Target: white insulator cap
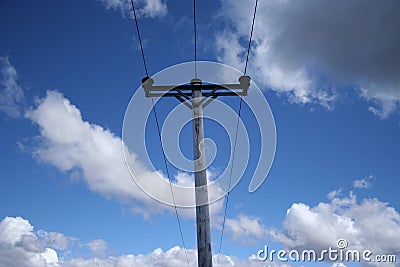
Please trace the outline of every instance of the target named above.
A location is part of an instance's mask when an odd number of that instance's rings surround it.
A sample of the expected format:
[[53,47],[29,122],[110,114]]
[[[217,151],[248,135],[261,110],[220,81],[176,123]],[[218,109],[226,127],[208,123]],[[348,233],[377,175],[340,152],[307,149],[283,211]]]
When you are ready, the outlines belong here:
[[202,80],[201,80],[197,78],[193,78],[190,82],[191,85],[201,85],[202,84]]

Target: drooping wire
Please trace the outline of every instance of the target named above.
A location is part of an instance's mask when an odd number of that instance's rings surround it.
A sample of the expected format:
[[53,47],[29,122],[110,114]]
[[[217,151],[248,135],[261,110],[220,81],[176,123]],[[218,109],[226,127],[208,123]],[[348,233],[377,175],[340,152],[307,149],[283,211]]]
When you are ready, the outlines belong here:
[[139,28],[138,22],[134,5],[133,0],[131,0],[132,11],[133,11],[135,23],[136,25],[137,32],[140,45],[142,57],[143,62],[146,74],[146,77],[149,77],[146,61],[145,59],[143,47],[140,33]]
[[[222,247],[222,243],[224,234],[226,219],[227,212],[229,200],[231,181],[233,172],[234,160],[235,160],[236,148],[238,133],[239,122],[241,117],[241,113],[243,100],[242,96],[240,96],[240,100],[237,121],[234,142],[231,168],[230,169],[230,175],[227,194],[226,199],[224,211],[224,215],[222,225],[219,247],[217,259],[217,265],[218,265]],[[249,40],[245,65],[244,71],[244,75],[246,75],[247,71],[248,61],[251,47],[251,43],[253,34],[254,27],[256,15],[257,12],[258,0],[255,1],[255,6],[253,16],[251,30]]]
[[169,181],[170,189],[174,205],[174,207],[180,233],[181,239],[184,249],[186,260],[189,267],[189,262],[185,243],[183,234],[180,220],[177,208],[175,202],[176,204],[175,197],[173,191],[171,180],[167,163],[167,161],[164,149],[162,145],[162,139],[159,125],[158,118],[155,106],[153,97],[151,97],[152,104],[153,108],[153,112],[155,119],[157,127],[157,130],[161,146],[164,162],[165,167]]
[[246,60],[245,64],[244,75],[246,75],[247,71],[248,62],[252,39],[254,27],[256,15],[257,12],[258,0],[256,0],[255,5],[253,17],[252,23],[250,36],[249,41],[247,52]]
[[195,74],[195,78],[197,78],[197,34],[196,17],[196,0],[194,0],[193,4],[194,6],[193,10],[194,10],[193,14],[194,32],[194,60]]
[[235,159],[237,140],[238,132],[240,117],[241,119],[241,114],[243,99],[241,96],[239,105],[237,121],[235,134],[234,143],[232,154],[232,162],[230,170],[230,176],[228,186],[228,193],[227,193],[225,205],[224,210],[224,216],[223,220],[221,233],[219,247],[217,259],[217,265],[219,262],[219,257],[221,253],[222,246],[222,242],[224,234],[225,225],[227,212],[229,200],[230,189],[231,185],[231,181],[233,172],[233,168]]
[[[156,109],[153,97],[151,97],[152,104],[152,108],[156,123],[158,135],[161,146],[161,148],[163,156],[164,163],[167,175],[169,181],[170,189],[174,205],[175,213],[177,221],[181,239],[184,250],[187,263],[188,267],[189,266],[189,262],[185,243],[181,224],[178,211],[177,208],[171,180],[170,176],[166,157],[164,149],[162,145],[162,140],[160,128]],[[136,27],[140,45],[142,56],[144,66],[146,74],[146,77],[149,77],[148,71],[145,59],[140,32],[134,5],[133,0],[131,0],[132,9],[134,16]]]

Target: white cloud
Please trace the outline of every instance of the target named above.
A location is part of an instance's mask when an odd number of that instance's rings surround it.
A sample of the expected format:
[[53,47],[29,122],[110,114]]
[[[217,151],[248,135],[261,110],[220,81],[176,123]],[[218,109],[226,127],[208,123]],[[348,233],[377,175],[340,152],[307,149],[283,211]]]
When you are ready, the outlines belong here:
[[57,254],[53,249],[47,248],[43,248],[37,236],[33,231],[33,227],[30,222],[20,217],[5,217],[0,223],[0,266],[10,266],[8,267],[27,266],[39,267],[46,266],[57,266]]
[[[164,16],[167,12],[167,6],[164,0],[134,0],[135,8],[138,16],[151,17],[151,18],[159,16]],[[132,17],[132,9],[130,0],[98,0],[108,9],[112,9],[120,11],[122,15],[130,14]]]
[[[80,258],[73,259],[62,264],[63,267],[88,267],[100,265],[100,266],[111,267],[116,266],[120,267],[141,266],[145,267],[149,266],[164,267],[188,266],[184,249],[177,246],[165,251],[159,248],[148,254],[143,254],[135,255],[129,254],[116,257],[110,257],[105,259],[93,258],[88,259]],[[244,261],[232,256],[220,255],[219,260],[217,255],[214,255],[213,260],[214,266],[223,267],[233,266],[240,267],[260,267],[265,265],[259,261],[254,257],[250,257]],[[187,249],[186,251],[188,256],[189,266],[197,266],[197,251],[193,249]],[[278,266],[280,265],[273,264],[273,266]],[[289,265],[281,265],[285,267]],[[216,263],[218,259],[218,265]]]
[[341,195],[342,191],[341,189],[337,189],[339,190],[330,191],[332,192],[328,193],[327,197],[330,201],[331,200]]
[[92,241],[86,244],[86,245],[91,251],[97,255],[98,254],[102,255],[103,254],[106,252],[107,248],[106,242],[102,239],[96,239]]
[[354,181],[353,186],[354,188],[359,189],[367,189],[371,187],[371,181],[373,178],[373,176],[371,175],[367,177],[362,179],[356,180]]
[[75,244],[78,240],[77,238],[69,237],[57,232],[47,232],[43,230],[36,231],[38,236],[44,243],[44,245],[60,250],[65,250],[69,248]]
[[1,74],[0,81],[2,87],[0,94],[0,110],[6,113],[7,115],[15,118],[21,116],[21,105],[25,99],[24,94],[22,89],[18,83],[18,75],[16,70],[14,66],[9,61],[8,57],[0,57],[0,70]]
[[313,249],[320,251],[329,247],[335,248],[338,239],[343,238],[347,240],[349,249],[357,249],[361,251],[369,249],[375,254],[400,254],[400,218],[400,214],[393,208],[375,198],[371,199],[365,199],[360,203],[358,203],[354,194],[350,193],[349,196],[341,198],[337,197],[332,199],[330,203],[321,202],[315,208],[302,203],[295,203],[288,209],[286,217],[283,223],[283,232],[271,230],[269,232],[276,240],[282,242],[286,248],[299,250],[306,249]]
[[[107,248],[104,240],[100,239],[94,240],[86,244],[95,254],[91,256],[86,255],[83,257],[76,255],[67,259],[59,257],[56,250],[63,250],[56,242],[51,244],[46,242],[48,235],[45,230],[38,231],[37,235],[33,230],[34,228],[30,222],[20,217],[6,217],[0,223],[0,266],[15,267],[25,266],[40,267],[44,266],[53,267],[87,267],[98,266],[109,267],[151,266],[164,267],[183,266],[187,266],[185,251],[182,247],[176,246],[164,252],[160,247],[147,254],[141,254],[135,255],[131,254],[127,254],[116,256],[98,257],[96,253],[105,251]],[[253,255],[242,261],[234,256],[220,255],[217,266],[229,266],[244,267],[265,266]],[[36,241],[39,247],[39,250],[29,250],[24,246],[17,245],[27,236]],[[197,266],[197,251],[193,249],[186,249],[190,266]],[[42,241],[48,245],[48,247],[40,246]],[[66,237],[61,233],[57,233],[57,236]],[[217,260],[217,255],[214,255],[214,264]]]
[[166,14],[167,12],[167,7],[164,1],[160,0],[146,0],[143,7],[139,10],[139,14],[146,16],[153,17],[158,16],[162,16]]
[[5,217],[0,224],[0,239],[5,242],[12,244],[15,244],[24,235],[30,234],[33,230],[33,226],[31,226],[29,222],[20,217],[13,218],[11,217]]
[[[26,117],[39,126],[40,130],[39,142],[33,153],[38,159],[54,166],[63,172],[80,173],[82,178],[91,190],[97,192],[107,198],[114,198],[126,203],[132,204],[132,210],[142,214],[148,219],[152,214],[165,211],[174,211],[171,207],[152,199],[142,191],[132,179],[126,165],[122,150],[123,144],[121,139],[108,130],[83,120],[79,109],[73,105],[60,93],[53,91],[48,91],[47,96],[39,101],[36,108],[27,113]],[[152,181],[162,179],[168,181],[161,172],[152,171],[145,168],[135,154],[132,152],[128,154],[131,170],[136,178],[145,181]],[[192,176],[181,172],[175,178],[179,184],[192,184]],[[170,187],[167,182],[157,186],[160,195],[171,195]],[[211,205],[211,210],[214,215],[221,210],[222,201]],[[193,210],[181,209],[180,212],[188,217],[194,216]],[[194,192],[190,195],[180,195],[175,197],[191,199],[185,202],[189,203],[194,196]],[[210,195],[215,191],[210,190]]]
[[45,248],[45,251],[41,254],[42,256],[45,260],[46,264],[48,264],[50,266],[58,266],[59,259],[58,258],[57,252],[53,249],[49,248]]
[[234,240],[241,240],[245,244],[253,244],[262,239],[265,235],[267,231],[266,227],[260,223],[260,218],[245,215],[241,214],[234,218],[226,218],[225,228],[227,233],[231,234]]
[[[85,181],[90,189],[108,198],[115,198],[125,202],[130,202],[133,200],[140,200],[138,204],[145,203],[153,208],[148,210],[156,212],[165,207],[148,197],[132,180],[126,166],[122,149],[122,140],[109,131],[100,126],[83,121],[81,115],[80,110],[73,105],[60,93],[53,91],[48,91],[46,97],[39,102],[37,108],[28,112],[25,116],[30,119],[40,127],[40,142],[34,153],[37,158],[56,167],[62,171],[80,172],[82,177]],[[135,155],[131,154],[135,167],[137,173],[143,176],[159,175],[158,173],[147,170],[135,159]]]
[[[259,2],[253,38],[253,47],[249,63],[249,74],[258,82],[280,93],[288,94],[290,101],[302,103],[316,102],[329,107],[337,97],[340,87],[358,87],[360,96],[373,103],[378,107],[370,107],[371,111],[383,118],[399,108],[400,94],[400,38],[397,27],[400,21],[397,11],[400,7],[400,2],[395,0],[382,2],[359,0],[352,1],[304,0],[271,0]],[[244,68],[244,63],[254,7],[234,0],[222,0],[222,15],[229,24],[217,34],[217,44],[219,59],[240,69]]]

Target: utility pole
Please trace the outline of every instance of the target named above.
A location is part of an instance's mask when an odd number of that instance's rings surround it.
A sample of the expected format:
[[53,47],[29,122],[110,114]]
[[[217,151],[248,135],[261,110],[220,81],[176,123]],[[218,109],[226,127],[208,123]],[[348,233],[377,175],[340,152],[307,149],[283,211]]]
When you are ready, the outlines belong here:
[[206,161],[204,143],[203,109],[215,99],[219,96],[246,96],[250,83],[250,76],[241,76],[239,79],[239,84],[225,84],[221,85],[213,84],[202,84],[201,80],[197,78],[192,79],[189,84],[160,86],[153,86],[154,80],[148,77],[142,79],[142,86],[145,91],[145,97],[175,97],[192,110],[193,142],[194,163],[195,183],[196,217],[197,233],[198,267],[212,267],[212,256],[210,230],[210,220],[208,198],[208,188],[206,170]]

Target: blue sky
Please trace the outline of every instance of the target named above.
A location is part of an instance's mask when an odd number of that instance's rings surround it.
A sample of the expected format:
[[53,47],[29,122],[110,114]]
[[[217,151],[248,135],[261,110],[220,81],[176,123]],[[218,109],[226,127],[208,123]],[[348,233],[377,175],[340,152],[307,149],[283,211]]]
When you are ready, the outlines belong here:
[[[127,174],[120,142],[125,111],[144,74],[134,22],[131,17],[129,1],[119,0],[81,1],[2,1],[0,21],[0,120],[2,127],[0,197],[0,266],[115,266],[185,266],[186,262],[174,210],[145,196]],[[263,92],[275,117],[277,141],[274,163],[266,180],[255,193],[247,192],[252,173],[247,172],[231,193],[220,260],[221,266],[266,266],[250,257],[266,244],[273,249],[324,249],[335,244],[338,238],[345,238],[351,247],[359,250],[370,249],[377,254],[400,254],[400,206],[398,195],[400,164],[400,72],[399,1],[389,0],[379,3],[364,0],[342,1],[284,1],[270,0],[259,3],[248,73]],[[141,0],[136,2],[140,17],[139,22],[150,75],[176,64],[193,60],[192,1]],[[198,59],[223,63],[243,71],[253,5],[231,0],[198,1]],[[179,209],[183,232],[191,263],[195,262],[196,235],[193,213]],[[212,232],[213,252],[217,254],[224,203],[218,202],[212,209]],[[149,135],[150,152],[157,168],[164,172],[158,137]],[[219,130],[206,122],[206,135],[224,148],[230,145]],[[210,172],[215,175],[225,168],[227,151],[223,148]],[[191,154],[190,124],[180,136],[185,153]],[[175,102],[159,104],[158,112],[163,119]],[[329,266],[333,263],[289,263],[295,266]],[[173,170],[174,177],[187,181],[191,176]],[[252,121],[250,110],[244,107],[242,121]],[[221,99],[237,110],[239,101]],[[256,164],[257,155],[251,155],[249,166]],[[258,132],[251,122],[248,131]],[[150,120],[148,127],[154,130],[154,121]]]

